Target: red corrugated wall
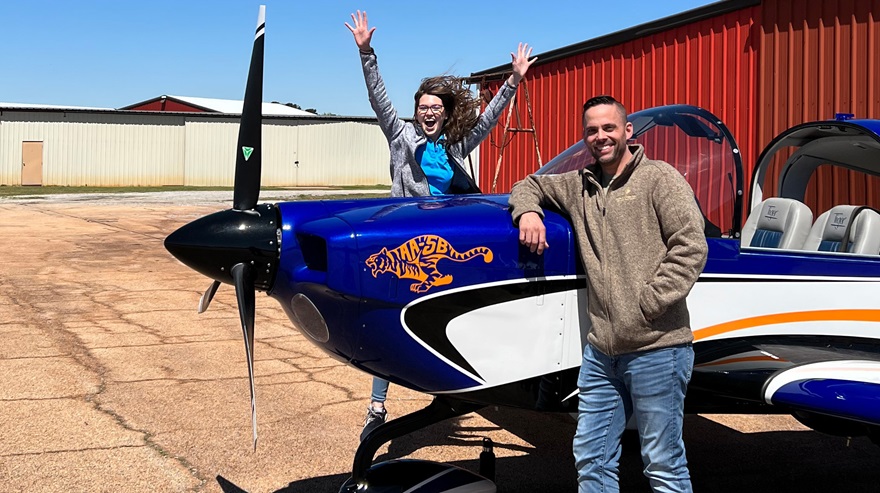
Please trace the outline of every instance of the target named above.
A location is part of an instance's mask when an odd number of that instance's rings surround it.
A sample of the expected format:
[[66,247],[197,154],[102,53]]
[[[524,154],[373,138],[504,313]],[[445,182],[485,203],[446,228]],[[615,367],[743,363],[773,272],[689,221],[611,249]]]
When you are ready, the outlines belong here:
[[[761,4],[758,114],[756,120],[757,140],[763,146],[782,131],[803,122],[833,118],[836,113],[852,113],[858,118],[880,118],[880,25],[877,18],[880,13],[880,0],[797,1],[767,0]],[[880,180],[870,179],[843,170],[820,169],[821,179],[811,181],[805,202],[813,209],[814,216],[839,203],[866,204],[880,208]],[[765,195],[775,189],[775,181],[765,188]]]
[[[621,101],[631,112],[665,104],[691,104],[708,109],[728,125],[736,138],[746,162],[752,163],[758,150],[754,137],[759,36],[756,23],[760,7],[751,7],[617,45],[534,66],[525,79],[531,100],[541,158],[545,163],[581,138],[581,107],[588,97],[607,93]],[[539,168],[533,137],[526,132],[507,135],[510,142],[504,150],[495,192],[508,192],[513,183]],[[480,151],[480,187],[487,192],[491,192],[504,131],[505,114]],[[511,122],[516,127],[518,114],[520,127],[529,127],[524,88],[520,87],[517,96],[518,104]],[[500,82],[490,88],[494,93]]]
[[[592,95],[609,94],[619,99],[632,111],[665,104],[684,103],[702,106],[718,116],[732,131],[743,154],[746,195],[755,160],[771,139],[789,127],[808,121],[833,118],[835,113],[853,113],[859,118],[880,118],[880,13],[880,0],[765,0],[758,6],[745,8],[602,49],[591,51],[537,66],[526,76],[543,163],[581,138],[580,112],[582,103]],[[823,186],[812,183],[806,200],[816,215],[838,203],[868,204],[880,208],[880,180],[852,179],[849,172],[820,170]],[[495,191],[506,193],[515,182],[538,168],[534,142],[529,133],[514,134],[504,153]],[[480,187],[485,191],[492,191],[504,122],[504,118],[481,148]],[[529,127],[522,87],[518,93],[521,126]]]

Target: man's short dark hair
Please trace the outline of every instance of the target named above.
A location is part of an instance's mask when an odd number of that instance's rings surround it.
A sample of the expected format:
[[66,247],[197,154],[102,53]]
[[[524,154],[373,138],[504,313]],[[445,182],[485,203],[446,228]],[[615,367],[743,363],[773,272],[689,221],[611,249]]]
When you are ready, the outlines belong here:
[[622,104],[611,96],[607,95],[599,95],[601,96],[596,96],[589,99],[584,103],[582,115],[583,116],[587,110],[593,107],[601,105],[610,105],[615,106],[625,122],[627,118],[627,110]]

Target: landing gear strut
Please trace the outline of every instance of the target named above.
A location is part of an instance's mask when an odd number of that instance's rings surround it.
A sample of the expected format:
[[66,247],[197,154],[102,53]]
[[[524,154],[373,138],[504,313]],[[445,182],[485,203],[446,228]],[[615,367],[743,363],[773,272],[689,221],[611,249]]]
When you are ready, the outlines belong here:
[[420,410],[384,423],[371,432],[360,444],[356,452],[353,463],[352,476],[345,484],[340,491],[357,491],[358,486],[364,483],[376,453],[381,446],[394,439],[447,419],[464,415],[482,409],[484,405],[465,402],[440,396],[435,398],[429,405]]

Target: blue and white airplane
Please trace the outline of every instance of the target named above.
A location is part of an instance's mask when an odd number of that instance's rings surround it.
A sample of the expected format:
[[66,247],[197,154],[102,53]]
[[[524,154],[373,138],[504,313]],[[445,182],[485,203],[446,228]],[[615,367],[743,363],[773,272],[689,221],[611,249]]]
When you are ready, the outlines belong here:
[[[385,482],[421,487],[418,491],[496,491],[491,480],[451,466],[417,461],[394,461],[370,467],[377,449],[390,440],[428,425],[493,404],[550,412],[576,412],[576,378],[590,322],[586,314],[586,284],[569,221],[555,211],[546,211],[547,238],[553,248],[541,257],[520,246],[508,211],[506,194],[259,204],[264,11],[261,7],[240,129],[232,208],[197,220],[167,236],[165,247],[183,263],[214,280],[198,305],[204,312],[221,282],[235,286],[246,347],[256,445],[253,358],[255,290],[263,291],[278,301],[295,327],[330,356],[369,373],[436,397],[427,408],[381,425],[361,443],[355,457],[352,476],[341,491],[387,491]],[[761,154],[751,182],[750,213],[743,224],[743,165],[731,132],[713,115],[702,109],[680,104],[632,113],[635,141],[644,143],[652,158],[665,160],[678,168],[692,186],[705,215],[710,257],[688,300],[695,340],[695,367],[686,402],[688,413],[788,413],[815,430],[843,436],[865,435],[880,441],[880,213],[864,205],[880,200],[880,186],[865,184],[880,173],[880,121],[840,118],[803,124],[781,133]],[[852,189],[863,188],[861,203],[826,204],[816,215],[805,203],[810,185],[841,174],[834,169],[847,170]],[[580,141],[537,172],[547,174],[579,169],[593,159]]]

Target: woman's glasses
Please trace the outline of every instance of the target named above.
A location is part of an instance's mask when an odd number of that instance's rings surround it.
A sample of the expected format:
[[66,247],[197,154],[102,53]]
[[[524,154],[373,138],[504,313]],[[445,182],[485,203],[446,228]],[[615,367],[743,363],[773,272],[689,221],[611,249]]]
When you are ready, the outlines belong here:
[[430,110],[433,114],[438,114],[444,109],[443,105],[436,104],[434,105],[420,105],[417,107],[418,113],[422,114],[426,114]]

